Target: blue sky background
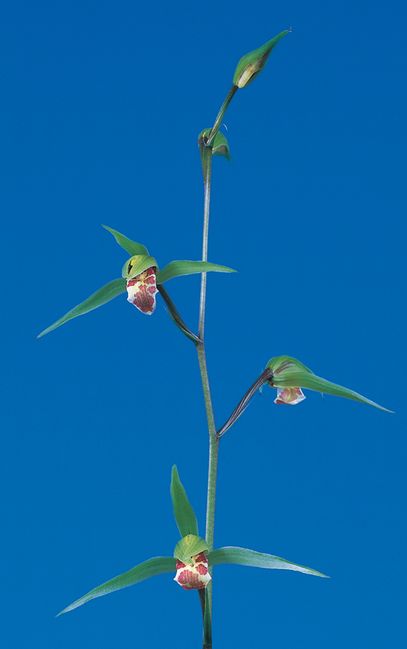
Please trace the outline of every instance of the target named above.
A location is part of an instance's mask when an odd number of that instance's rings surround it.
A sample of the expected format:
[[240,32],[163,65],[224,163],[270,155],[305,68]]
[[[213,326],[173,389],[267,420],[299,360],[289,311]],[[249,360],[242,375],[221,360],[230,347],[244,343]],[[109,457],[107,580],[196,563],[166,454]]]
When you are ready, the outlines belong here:
[[[277,46],[264,73],[235,99],[226,119],[233,160],[215,159],[210,260],[238,268],[238,275],[209,277],[207,348],[217,420],[220,425],[271,355],[293,354],[319,374],[360,391],[398,412],[391,416],[362,405],[312,393],[298,408],[274,407],[272,390],[265,389],[223,441],[221,448],[216,537],[217,545],[243,545],[321,569],[334,578],[325,581],[303,575],[224,566],[216,570],[214,647],[342,648],[399,649],[405,648],[406,510],[405,349],[406,86],[405,9],[404,2],[212,2],[81,2],[14,2],[2,7],[0,24],[1,100],[2,320],[1,554],[2,644],[7,649],[200,647],[201,632],[198,599],[163,576],[95,602],[56,621],[54,614],[85,591],[152,555],[172,553],[177,537],[168,491],[171,465],[175,462],[203,524],[205,508],[207,452],[204,411],[194,350],[169,320],[161,303],[153,318],[143,317],[122,298],[38,341],[34,335],[119,272],[125,257],[99,224],[106,223],[145,243],[160,262],[200,256],[202,189],[196,137],[214,118],[240,56],[291,24],[295,31]],[[199,278],[191,277],[167,285],[188,323],[197,321]]]

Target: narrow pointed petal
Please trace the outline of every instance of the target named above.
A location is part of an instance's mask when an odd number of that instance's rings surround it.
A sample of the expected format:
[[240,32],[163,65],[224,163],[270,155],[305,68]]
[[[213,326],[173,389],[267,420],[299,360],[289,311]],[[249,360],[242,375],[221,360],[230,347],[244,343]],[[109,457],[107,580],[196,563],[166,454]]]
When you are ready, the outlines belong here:
[[289,570],[326,578],[328,576],[311,568],[294,563],[277,556],[259,552],[245,548],[228,546],[213,550],[209,554],[209,561],[210,565],[232,564],[269,569]]
[[58,616],[62,615],[79,607],[91,600],[128,587],[157,575],[173,572],[176,567],[176,560],[171,557],[154,557],[139,564],[130,570],[121,574],[93,589],[86,594],[69,605],[60,612]]
[[157,273],[157,283],[162,284],[176,277],[187,275],[198,274],[205,272],[212,272],[231,273],[236,272],[234,269],[221,265],[203,261],[177,260],[169,263]]
[[189,535],[198,536],[198,525],[196,515],[181,481],[179,475],[176,465],[173,465],[172,470],[170,489],[174,515],[179,532],[182,537]]
[[102,227],[111,233],[118,245],[131,255],[148,255],[148,251],[146,247],[142,244],[134,241],[130,239],[126,236],[114,229],[106,225],[102,225]]
[[40,338],[69,321],[75,318],[83,315],[105,304],[126,291],[126,283],[124,279],[120,278],[110,282],[101,288],[84,301],[69,311],[55,322],[40,333],[37,337]]

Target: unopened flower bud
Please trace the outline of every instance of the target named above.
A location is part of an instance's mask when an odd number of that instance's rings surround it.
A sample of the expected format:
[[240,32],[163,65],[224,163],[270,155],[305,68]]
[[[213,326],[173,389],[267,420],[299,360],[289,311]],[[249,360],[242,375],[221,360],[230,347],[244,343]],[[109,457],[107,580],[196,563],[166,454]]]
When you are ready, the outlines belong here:
[[240,88],[242,88],[249,84],[258,74],[264,67],[272,50],[282,37],[288,34],[290,30],[284,30],[275,37],[267,42],[263,45],[255,50],[250,52],[242,57],[238,63],[234,74],[233,81],[234,85]]
[[208,567],[208,561],[206,553],[202,552],[192,558],[190,563],[186,564],[177,559],[176,566],[177,571],[174,579],[183,589],[187,590],[198,589],[198,590],[206,588],[211,579]]

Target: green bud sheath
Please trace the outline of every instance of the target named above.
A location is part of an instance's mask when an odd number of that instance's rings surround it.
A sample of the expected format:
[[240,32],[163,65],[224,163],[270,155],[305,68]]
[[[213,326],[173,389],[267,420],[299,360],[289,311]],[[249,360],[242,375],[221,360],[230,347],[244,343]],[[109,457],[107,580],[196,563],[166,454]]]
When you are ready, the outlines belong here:
[[[212,155],[218,155],[226,157],[228,159],[230,159],[230,149],[228,141],[224,134],[220,132],[217,132],[214,139],[212,143]],[[206,146],[210,136],[212,130],[211,128],[207,128],[202,130],[199,136],[198,140],[198,144]]]

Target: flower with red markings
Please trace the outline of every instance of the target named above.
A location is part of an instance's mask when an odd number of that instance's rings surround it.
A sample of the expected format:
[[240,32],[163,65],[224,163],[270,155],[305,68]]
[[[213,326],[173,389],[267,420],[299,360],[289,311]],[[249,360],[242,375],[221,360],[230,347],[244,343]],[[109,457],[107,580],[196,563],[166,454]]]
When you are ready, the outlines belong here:
[[210,263],[206,261],[176,260],[169,262],[164,268],[160,268],[155,258],[150,256],[148,250],[144,245],[134,241],[117,231],[107,226],[104,226],[113,236],[118,244],[128,253],[132,255],[125,263],[122,269],[122,277],[110,281],[41,332],[38,337],[41,337],[73,319],[97,309],[123,293],[128,293],[128,301],[143,313],[150,315],[155,311],[156,303],[156,295],[159,290],[171,317],[182,332],[195,343],[201,343],[200,338],[189,329],[182,319],[175,306],[163,286],[165,282],[177,277],[210,272],[233,272],[233,269],[217,264]]
[[150,267],[132,279],[128,279],[126,284],[128,296],[127,300],[143,313],[150,315],[154,312],[156,305],[156,294],[158,290],[156,282],[156,267]]
[[157,263],[155,259],[147,255],[134,255],[123,266],[122,276],[126,281],[126,287],[128,295],[128,301],[143,313],[150,315],[154,312],[156,306],[157,280]]
[[[160,556],[151,558],[138,564],[129,571],[117,576],[95,588],[66,607],[59,615],[66,613],[81,606],[91,600],[140,582],[160,574],[169,573],[176,569],[175,581],[185,590],[199,590],[201,595],[205,595],[204,590],[211,579],[208,563],[212,566],[224,564],[233,564],[251,566],[258,568],[292,570],[324,577],[322,573],[287,561],[279,557],[240,547],[229,546],[209,551],[208,545],[204,539],[198,536],[198,526],[196,516],[179,476],[177,468],[173,465],[170,489],[176,524],[182,536],[174,548],[174,553],[172,557]],[[206,604],[206,597],[200,596],[201,602]],[[206,615],[206,624],[208,619]]]
[[176,575],[174,579],[183,589],[188,590],[196,589],[200,590],[206,588],[211,579],[208,567],[208,560],[206,554],[203,552],[191,558],[191,564],[186,564],[179,560],[176,561]]

